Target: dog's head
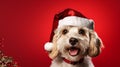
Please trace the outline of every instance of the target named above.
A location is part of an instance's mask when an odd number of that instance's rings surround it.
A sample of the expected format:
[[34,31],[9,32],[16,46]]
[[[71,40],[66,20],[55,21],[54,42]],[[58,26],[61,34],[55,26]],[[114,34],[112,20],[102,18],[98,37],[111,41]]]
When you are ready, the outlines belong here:
[[58,55],[72,61],[77,61],[84,57],[85,56],[89,55],[90,57],[94,57],[99,55],[101,51],[102,43],[101,39],[100,39],[95,31],[86,27],[70,26],[65,26],[61,27],[55,30],[54,34],[55,32],[55,34],[53,38],[53,43],[54,45],[52,50],[50,54],[49,55],[52,59],[58,56]]

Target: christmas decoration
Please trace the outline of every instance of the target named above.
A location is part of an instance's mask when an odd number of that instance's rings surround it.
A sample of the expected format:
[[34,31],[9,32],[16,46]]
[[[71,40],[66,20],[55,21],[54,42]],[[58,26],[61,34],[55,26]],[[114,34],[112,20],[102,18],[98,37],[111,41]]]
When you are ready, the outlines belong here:
[[[19,66],[18,66],[17,62],[12,59],[14,58],[4,55],[3,51],[0,49],[0,67],[21,67]],[[4,39],[2,38],[0,41],[0,45],[2,48],[3,43],[2,45]]]
[[4,55],[2,51],[0,49],[0,67],[19,67],[16,61],[13,60],[13,58],[8,56]]

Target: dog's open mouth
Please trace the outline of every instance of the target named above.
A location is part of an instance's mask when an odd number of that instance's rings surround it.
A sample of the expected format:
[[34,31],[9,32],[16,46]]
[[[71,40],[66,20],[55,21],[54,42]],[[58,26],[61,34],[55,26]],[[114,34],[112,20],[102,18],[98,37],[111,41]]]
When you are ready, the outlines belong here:
[[69,55],[74,56],[78,55],[80,50],[81,49],[74,47],[72,47],[68,49]]

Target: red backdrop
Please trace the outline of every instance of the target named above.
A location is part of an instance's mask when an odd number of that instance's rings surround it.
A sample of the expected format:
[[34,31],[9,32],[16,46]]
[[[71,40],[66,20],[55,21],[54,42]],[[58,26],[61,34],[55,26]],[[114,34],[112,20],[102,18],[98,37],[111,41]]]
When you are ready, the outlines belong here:
[[0,38],[4,38],[4,42],[3,43],[4,47],[2,49],[6,55],[12,56],[19,64],[22,67],[49,67],[50,63],[51,63],[46,52],[45,52],[43,48],[45,41],[46,43],[49,39],[49,36],[51,29],[53,18],[55,13],[62,10],[66,8],[71,8],[79,11],[88,17],[94,19],[95,23],[95,29],[103,41],[105,47],[102,52],[98,57],[92,59],[96,67],[119,67],[120,65],[119,60],[120,60],[119,56],[120,58],[120,34],[119,30],[120,22],[119,23],[120,17],[120,2],[116,0],[102,1],[92,1],[68,0],[49,0],[29,1],[14,0],[16,1],[8,0],[10,1],[5,0],[1,0],[0,3]]

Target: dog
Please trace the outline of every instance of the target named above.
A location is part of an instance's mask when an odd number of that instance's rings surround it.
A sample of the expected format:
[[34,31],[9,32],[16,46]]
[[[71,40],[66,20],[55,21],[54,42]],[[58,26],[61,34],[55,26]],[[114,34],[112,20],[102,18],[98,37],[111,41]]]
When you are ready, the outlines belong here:
[[[94,67],[94,66],[91,60],[91,57],[94,57],[100,54],[102,45],[102,41],[101,40],[98,36],[96,32],[85,27],[79,28],[81,27],[69,26],[65,26],[61,28],[55,30],[55,34],[53,38],[53,44],[56,44],[56,46],[52,47],[55,49],[53,50],[52,51],[50,57],[55,59],[52,62],[51,67]],[[71,61],[71,63],[68,63],[63,60],[66,59],[67,59]]]
[[[100,38],[94,30],[93,27],[93,21],[89,20],[91,19],[82,18],[78,15],[82,15],[80,13],[75,11],[71,9],[66,9],[66,10],[56,16],[55,19],[58,18],[59,18],[58,24],[59,23],[58,27],[54,30],[54,35],[52,37],[52,43],[47,44],[45,45],[45,49],[48,51],[49,55],[49,56],[52,60],[51,66],[49,67],[94,67],[94,63],[93,65],[91,58],[94,57],[98,56],[101,52],[101,49],[103,46],[102,40]],[[65,16],[65,14],[71,14],[69,15],[65,18],[61,18],[61,16]],[[53,46],[50,47],[50,45],[51,45]],[[77,14],[77,18],[76,16]],[[49,46],[49,49],[48,47]]]

